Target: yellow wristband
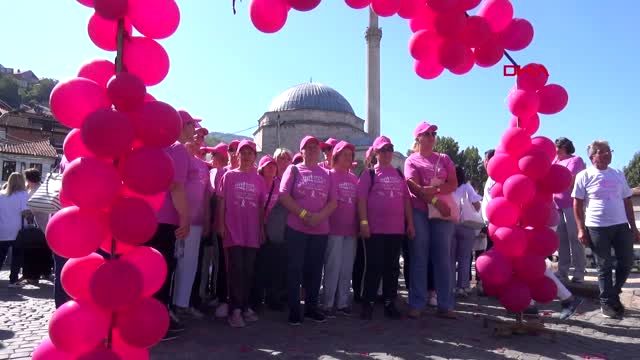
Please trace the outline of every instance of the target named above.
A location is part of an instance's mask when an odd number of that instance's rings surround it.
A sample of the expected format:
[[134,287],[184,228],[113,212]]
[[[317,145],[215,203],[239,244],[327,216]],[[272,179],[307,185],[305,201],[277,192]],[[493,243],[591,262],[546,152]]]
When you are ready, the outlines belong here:
[[299,213],[299,217],[302,219],[304,219],[304,218],[307,214],[308,213],[306,209],[304,209]]
[[367,220],[361,220],[360,223],[362,225],[367,225],[369,224]]
[[431,199],[431,204],[435,206],[436,202],[438,201],[437,197],[433,197],[432,201]]

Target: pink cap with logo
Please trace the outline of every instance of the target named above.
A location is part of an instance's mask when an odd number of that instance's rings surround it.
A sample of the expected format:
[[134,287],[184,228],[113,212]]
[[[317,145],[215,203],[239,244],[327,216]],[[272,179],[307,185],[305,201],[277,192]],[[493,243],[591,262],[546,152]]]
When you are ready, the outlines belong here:
[[428,132],[435,131],[439,128],[435,125],[433,125],[423,121],[423,122],[419,123],[415,129],[413,133],[414,138],[418,138],[421,134]]
[[332,156],[334,158],[342,151],[346,149],[351,149],[355,156],[355,146],[345,141],[340,141],[335,145],[333,149]]
[[272,163],[277,166],[277,163],[274,158],[269,155],[265,155],[260,159],[258,167],[258,171],[261,171],[263,168]]
[[373,144],[372,147],[374,150],[380,150],[385,146],[389,145],[393,146],[393,145],[391,141],[388,137],[384,136],[380,136],[375,139]]
[[320,143],[317,138],[308,135],[303,138],[300,143],[300,151],[302,151],[302,150],[309,142],[314,141],[320,145]]
[[240,141],[238,140],[234,140],[230,142],[227,149],[228,152],[233,152],[237,151],[238,147],[238,146],[240,143]]
[[338,140],[333,138],[329,138],[324,142],[321,143],[321,147],[323,151],[326,150],[330,149],[335,147],[339,142]]
[[237,150],[238,154],[244,147],[249,147],[255,152],[257,152],[257,147],[255,143],[253,141],[249,140],[241,140],[238,145]]
[[178,110],[178,114],[179,114],[182,121],[182,126],[184,126],[191,123],[195,125],[198,123],[186,110]]

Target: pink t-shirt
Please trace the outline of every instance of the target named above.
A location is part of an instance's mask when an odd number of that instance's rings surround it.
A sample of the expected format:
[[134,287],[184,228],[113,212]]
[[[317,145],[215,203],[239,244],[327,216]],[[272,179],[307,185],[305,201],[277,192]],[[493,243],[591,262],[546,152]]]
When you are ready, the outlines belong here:
[[[575,177],[578,173],[586,168],[584,161],[578,156],[572,156],[564,160],[560,160],[556,157],[553,162],[553,164],[557,164],[566,167],[571,173]],[[558,209],[562,209],[571,208],[573,204],[571,193],[573,189],[572,188],[562,193],[558,194],[554,194],[554,201]]]
[[[452,160],[446,154],[440,153],[433,153],[426,158],[419,153],[414,153],[406,159],[405,164],[404,172],[406,179],[414,178],[418,180],[419,185],[424,186],[437,185],[431,180],[436,179],[435,182],[439,185],[445,182],[451,172],[455,175],[455,166]],[[420,199],[411,194],[413,208],[427,212],[427,205]]]
[[[279,194],[280,180],[278,177],[275,177],[271,186],[267,186],[265,181],[266,193],[265,198],[268,202],[266,211],[265,218],[277,203],[279,198]],[[270,193],[272,195],[269,197]]]
[[209,170],[207,165],[204,161],[192,156],[191,159],[191,165],[188,172],[187,180],[185,184],[185,189],[190,211],[191,223],[193,225],[202,225],[204,221],[204,201],[205,197],[209,192],[210,183],[209,180]]
[[405,234],[405,211],[404,206],[405,200],[409,198],[409,193],[405,179],[401,177],[397,169],[391,166],[382,167],[377,164],[374,168],[375,173],[373,179],[373,185],[371,182],[371,174],[369,169],[365,169],[360,176],[358,184],[358,199],[367,199],[367,212],[370,232],[373,234]]
[[[172,160],[174,167],[174,176],[173,183],[186,185],[191,164],[191,159],[192,157],[188,152],[183,144],[177,142],[165,149],[166,152]],[[168,224],[179,225],[179,216],[173,202],[170,192],[167,192],[163,203],[157,213],[158,222],[161,224]]]
[[[292,172],[293,166],[289,166],[285,171],[280,186],[280,194],[290,194],[297,203],[301,207],[309,212],[316,213],[321,211],[327,204],[331,200],[336,199],[337,195],[335,186],[328,171],[317,165],[309,167],[303,164],[296,165],[298,171],[295,185],[293,184],[294,176]],[[314,227],[309,227],[299,218],[298,214],[289,213],[287,223],[288,226],[297,231],[313,235],[325,235],[329,233],[329,218]]]
[[225,168],[214,168],[210,170],[209,174],[210,180],[210,184],[213,190],[213,194],[217,195],[215,196],[220,196],[220,189],[222,178],[222,177],[226,171]]
[[337,207],[330,217],[330,235],[345,236],[356,236],[358,223],[357,218],[357,188],[358,178],[353,174],[346,171],[339,171],[335,169],[331,171],[332,181],[335,185],[337,190]]
[[260,247],[260,210],[264,207],[266,192],[264,180],[256,171],[242,172],[237,169],[228,171],[223,175],[221,190],[221,196],[224,202],[225,212],[225,224],[226,234],[222,244],[224,248],[235,246],[258,248]]

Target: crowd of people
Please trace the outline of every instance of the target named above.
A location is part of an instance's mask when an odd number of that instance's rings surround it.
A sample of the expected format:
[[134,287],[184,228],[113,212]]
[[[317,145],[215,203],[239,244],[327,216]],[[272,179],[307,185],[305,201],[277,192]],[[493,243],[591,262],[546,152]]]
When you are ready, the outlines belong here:
[[[359,316],[367,321],[374,317],[376,304],[382,303],[385,318],[419,318],[428,305],[435,307],[437,316],[454,320],[456,299],[471,294],[472,260],[493,245],[486,233],[486,209],[494,182],[488,179],[481,197],[466,179],[464,169],[446,155],[435,151],[438,126],[423,122],[413,130],[414,148],[401,169],[393,166],[395,146],[387,136],[377,137],[366,154],[365,169],[356,175],[355,146],[345,141],[307,136],[301,140],[298,153],[282,148],[259,159],[255,142],[244,140],[208,147],[203,140],[209,132],[184,110],[180,112],[183,124],[180,140],[165,150],[173,161],[176,174],[157,214],[158,230],[148,243],[165,257],[168,270],[164,284],[155,296],[170,309],[171,323],[165,339],[176,338],[184,328],[183,321],[189,317],[203,318],[205,307],[215,307],[215,317],[226,318],[230,327],[239,328],[258,320],[261,310],[288,311],[288,324],[299,325],[306,319],[323,323],[327,318],[352,315],[354,301],[361,304]],[[545,272],[557,285],[563,320],[573,315],[582,301],[564,287],[573,268],[571,282],[585,281],[585,247],[591,247],[597,260],[603,315],[620,319],[625,312],[618,296],[632,267],[634,239],[640,241],[631,203],[632,191],[619,171],[609,168],[612,152],[607,142],[595,141],[587,149],[592,166],[587,168],[568,138],[558,138],[556,163],[569,168],[576,184],[566,193],[553,195],[559,218],[557,230],[560,240],[558,272]],[[29,169],[24,176],[14,173],[0,194],[0,265],[15,240],[25,217],[45,228],[47,222],[28,210],[27,198],[40,181],[40,174]],[[14,248],[10,285],[18,288],[20,265],[27,282],[51,275],[51,265],[40,266],[31,274],[27,262],[52,256],[40,253],[32,257]],[[66,260],[55,255],[55,298],[57,307],[69,299],[60,285],[60,270]],[[401,260],[408,294],[408,312],[399,307],[398,295]],[[491,150],[485,153],[485,166],[495,152]],[[477,293],[483,294],[482,283],[477,281]],[[528,313],[538,312],[533,302]]]

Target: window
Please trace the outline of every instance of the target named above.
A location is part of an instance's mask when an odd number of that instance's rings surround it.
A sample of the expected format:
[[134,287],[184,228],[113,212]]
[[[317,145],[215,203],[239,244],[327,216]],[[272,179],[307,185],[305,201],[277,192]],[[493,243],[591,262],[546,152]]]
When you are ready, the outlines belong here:
[[16,162],[14,161],[3,161],[2,176],[2,181],[7,181],[9,177],[12,173],[16,171]]
[[30,163],[29,169],[30,168],[34,168],[38,170],[42,175],[42,164],[38,163]]

